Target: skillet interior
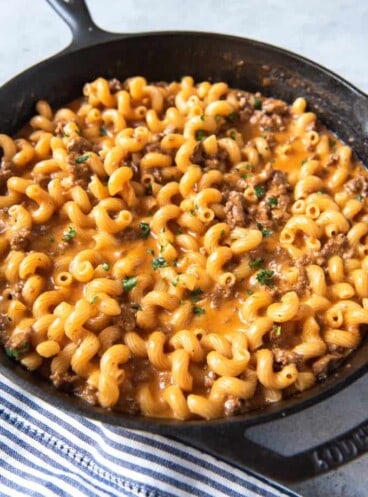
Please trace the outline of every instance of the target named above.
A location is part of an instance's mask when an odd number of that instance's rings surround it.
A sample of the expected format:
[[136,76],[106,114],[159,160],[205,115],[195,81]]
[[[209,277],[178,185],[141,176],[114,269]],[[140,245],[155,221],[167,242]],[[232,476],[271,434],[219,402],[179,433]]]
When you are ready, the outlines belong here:
[[[186,74],[192,75],[198,80],[226,81],[232,86],[278,97],[290,102],[298,96],[307,97],[309,108],[317,113],[322,122],[345,141],[350,143],[361,160],[368,164],[368,97],[328,71],[300,57],[262,43],[221,35],[193,33],[152,34],[132,36],[86,48],[50,59],[27,71],[0,88],[0,130],[11,135],[15,132],[33,115],[35,102],[40,98],[48,100],[54,106],[65,104],[80,94],[83,84],[99,76],[123,78],[134,75],[142,75],[152,81],[177,79]],[[367,369],[368,340],[361,347],[337,373],[312,389],[262,411],[245,414],[229,420],[180,422],[127,416],[92,407],[79,400],[58,392],[47,383],[17,366],[1,352],[0,356],[0,372],[27,390],[62,408],[112,424],[170,434],[193,429],[212,428],[216,430],[225,424],[248,426],[301,409],[324,398],[350,383]]]

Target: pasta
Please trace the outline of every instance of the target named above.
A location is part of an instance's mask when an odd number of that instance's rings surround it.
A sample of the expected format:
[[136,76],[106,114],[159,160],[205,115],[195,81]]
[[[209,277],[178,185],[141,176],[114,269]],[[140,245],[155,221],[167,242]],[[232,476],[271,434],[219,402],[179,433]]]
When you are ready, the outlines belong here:
[[320,124],[303,97],[291,103],[231,88],[225,83],[196,82],[188,75],[179,82],[150,84],[141,76],[122,81],[99,78],[83,86],[83,97],[56,111],[46,101],[37,102],[35,115],[15,139],[0,133],[1,166],[0,171],[0,340],[7,354],[33,372],[37,370],[58,388],[67,390],[91,403],[128,413],[181,419],[225,417],[255,409],[311,387],[359,346],[368,317],[368,175],[349,149]]

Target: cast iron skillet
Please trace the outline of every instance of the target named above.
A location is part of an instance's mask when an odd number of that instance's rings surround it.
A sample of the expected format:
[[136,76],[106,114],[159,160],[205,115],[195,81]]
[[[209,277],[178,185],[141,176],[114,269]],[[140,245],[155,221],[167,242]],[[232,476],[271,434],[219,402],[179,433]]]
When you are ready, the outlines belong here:
[[[50,4],[70,26],[74,40],[62,53],[29,69],[0,88],[0,131],[10,134],[16,132],[32,115],[37,99],[46,99],[54,106],[65,104],[80,94],[83,84],[101,75],[108,78],[115,77],[122,79],[134,75],[143,75],[149,80],[172,80],[188,74],[199,80],[227,81],[231,86],[261,92],[290,102],[301,94],[306,97],[312,111],[317,112],[321,120],[342,139],[351,144],[361,160],[368,165],[368,97],[338,76],[310,61],[281,49],[255,41],[217,34],[192,32],[172,32],[131,35],[109,33],[101,30],[93,23],[83,0],[47,0]],[[168,435],[214,454],[240,466],[244,465],[281,480],[296,480],[303,479],[334,468],[368,450],[368,421],[331,441],[290,457],[285,457],[245,439],[245,430],[249,427],[285,416],[319,402],[348,385],[367,371],[368,344],[367,340],[339,370],[322,384],[281,403],[227,420],[181,422],[177,421],[128,416],[88,406],[82,401],[57,391],[44,381],[13,363],[4,353],[0,353],[0,372],[27,391],[62,409],[110,424]]]

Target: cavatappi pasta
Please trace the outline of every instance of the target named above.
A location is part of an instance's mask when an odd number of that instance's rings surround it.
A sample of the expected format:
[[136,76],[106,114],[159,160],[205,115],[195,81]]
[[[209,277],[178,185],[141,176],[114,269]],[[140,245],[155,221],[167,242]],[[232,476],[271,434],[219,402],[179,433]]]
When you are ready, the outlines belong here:
[[82,98],[56,111],[45,101],[37,102],[35,115],[16,139],[0,134],[0,218],[1,340],[8,354],[30,370],[38,370],[58,388],[68,390],[94,404],[145,416],[210,419],[245,412],[311,387],[359,345],[368,316],[368,176],[350,149],[321,126],[302,97],[289,106],[283,101],[229,88],[226,83],[195,82],[189,76],[176,83],[149,83],[141,76],[123,81],[99,79],[85,85]]

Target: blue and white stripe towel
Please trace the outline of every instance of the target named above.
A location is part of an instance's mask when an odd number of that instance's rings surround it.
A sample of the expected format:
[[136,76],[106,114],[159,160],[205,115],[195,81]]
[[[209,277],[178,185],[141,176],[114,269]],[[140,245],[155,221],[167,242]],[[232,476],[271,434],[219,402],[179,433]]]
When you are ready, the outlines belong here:
[[271,485],[256,478],[250,473],[242,471],[197,450],[161,436],[109,426],[77,416],[67,414],[30,395],[25,394],[0,374],[0,496],[19,497],[31,496],[54,497],[116,497],[125,496],[148,497],[179,497],[183,496],[218,497],[273,497],[296,496],[292,492],[275,485]]

